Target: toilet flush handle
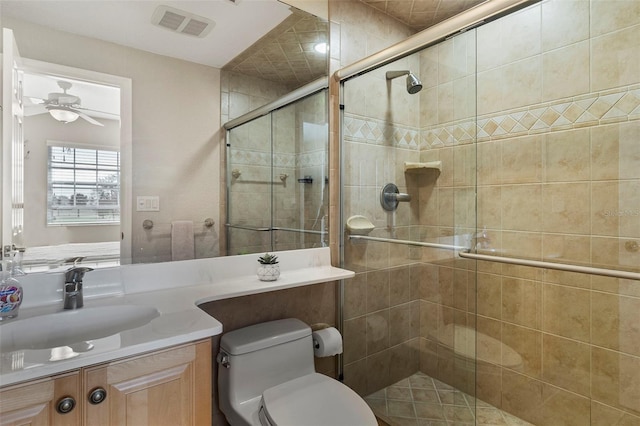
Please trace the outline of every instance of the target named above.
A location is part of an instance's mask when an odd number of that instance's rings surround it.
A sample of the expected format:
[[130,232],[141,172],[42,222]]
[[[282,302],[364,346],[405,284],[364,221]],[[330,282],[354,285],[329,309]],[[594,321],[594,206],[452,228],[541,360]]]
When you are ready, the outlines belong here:
[[227,354],[223,352],[219,352],[216,358],[217,362],[222,366],[228,369],[229,368],[230,368],[229,358],[228,354]]

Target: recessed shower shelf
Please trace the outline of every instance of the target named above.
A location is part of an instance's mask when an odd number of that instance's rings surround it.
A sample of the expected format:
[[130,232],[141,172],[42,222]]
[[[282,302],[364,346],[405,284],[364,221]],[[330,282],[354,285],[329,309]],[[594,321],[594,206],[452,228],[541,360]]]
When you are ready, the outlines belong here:
[[429,171],[435,170],[440,174],[442,167],[442,161],[433,161],[431,162],[404,162],[404,173],[423,173]]

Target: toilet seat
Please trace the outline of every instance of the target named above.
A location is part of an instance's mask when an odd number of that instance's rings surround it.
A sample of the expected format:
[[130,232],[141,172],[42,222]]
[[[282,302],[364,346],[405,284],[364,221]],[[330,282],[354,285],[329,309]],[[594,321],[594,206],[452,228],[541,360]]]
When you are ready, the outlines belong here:
[[377,422],[375,416],[364,400],[348,387],[338,381],[318,373],[312,373],[281,384],[268,389],[263,392],[259,414],[260,422],[263,426],[376,426]]

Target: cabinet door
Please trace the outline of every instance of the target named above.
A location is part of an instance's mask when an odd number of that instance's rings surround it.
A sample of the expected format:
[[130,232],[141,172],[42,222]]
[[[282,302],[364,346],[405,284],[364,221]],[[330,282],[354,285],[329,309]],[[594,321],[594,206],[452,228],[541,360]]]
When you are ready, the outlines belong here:
[[[45,425],[62,426],[79,424],[81,417],[81,403],[78,399],[80,392],[80,371],[70,373],[21,385],[13,386],[0,391],[0,425],[4,426],[15,425],[31,425],[36,426]],[[58,406],[61,402],[69,411],[64,414],[58,411]],[[62,401],[66,398],[72,398],[73,402],[70,406],[68,400]]]
[[[93,426],[112,425],[128,425],[132,426],[147,425],[203,425],[211,423],[211,341],[207,340],[196,343],[108,364],[100,367],[85,369],[84,376],[85,416],[84,424]],[[91,394],[97,390],[107,392],[102,401],[96,404],[91,402]]]

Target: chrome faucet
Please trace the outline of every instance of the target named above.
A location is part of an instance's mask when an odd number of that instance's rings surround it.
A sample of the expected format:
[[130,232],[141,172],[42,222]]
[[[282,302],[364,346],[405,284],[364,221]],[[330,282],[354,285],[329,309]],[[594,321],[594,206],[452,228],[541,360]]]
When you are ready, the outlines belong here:
[[64,309],[77,309],[83,307],[83,296],[82,281],[85,273],[93,270],[92,268],[86,267],[77,267],[75,266],[66,271],[65,276],[65,282],[63,292]]

